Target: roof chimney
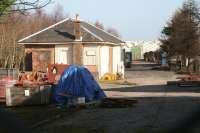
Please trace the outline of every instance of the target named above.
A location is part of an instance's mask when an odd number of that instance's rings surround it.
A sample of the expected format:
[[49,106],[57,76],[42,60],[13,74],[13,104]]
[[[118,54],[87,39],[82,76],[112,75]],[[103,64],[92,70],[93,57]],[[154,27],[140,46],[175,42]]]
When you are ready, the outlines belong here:
[[74,30],[75,34],[74,32],[75,36],[75,40],[79,40],[80,42],[81,38],[81,33],[80,20],[79,14],[76,14],[76,18],[74,24]]
[[81,35],[81,24],[79,16],[79,14],[76,14],[76,18],[74,22],[74,27],[75,43],[73,45],[73,64],[78,65],[83,65],[83,47]]
[[79,14],[76,14],[76,21],[80,21],[80,17]]

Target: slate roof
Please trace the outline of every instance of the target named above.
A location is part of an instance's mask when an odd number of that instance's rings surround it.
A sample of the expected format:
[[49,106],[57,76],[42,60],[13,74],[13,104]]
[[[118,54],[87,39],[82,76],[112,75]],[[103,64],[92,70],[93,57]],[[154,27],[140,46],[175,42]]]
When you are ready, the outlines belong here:
[[[19,44],[38,43],[60,43],[71,42],[75,41],[74,28],[74,20],[70,19],[66,19],[64,20],[59,22],[51,26],[44,29],[29,36],[18,41]],[[81,28],[82,42],[104,42],[116,44],[124,43],[124,41],[92,25],[86,22],[82,21],[81,22]]]

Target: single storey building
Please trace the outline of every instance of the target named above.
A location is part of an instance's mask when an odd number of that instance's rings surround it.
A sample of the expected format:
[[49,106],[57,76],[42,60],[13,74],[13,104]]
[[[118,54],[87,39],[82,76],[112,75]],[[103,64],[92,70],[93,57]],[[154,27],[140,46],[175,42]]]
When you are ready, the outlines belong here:
[[74,64],[78,65],[82,65],[88,68],[93,72],[97,73],[99,79],[106,73],[111,73],[115,74],[119,73],[124,75],[123,50],[122,50],[124,42],[120,39],[110,34],[103,30],[98,28],[93,25],[81,20],[76,15],[76,19],[65,19],[53,25],[35,33],[18,41],[18,44],[24,46],[26,55],[25,60],[25,71],[39,71],[46,72],[48,64],[65,64],[70,65]]

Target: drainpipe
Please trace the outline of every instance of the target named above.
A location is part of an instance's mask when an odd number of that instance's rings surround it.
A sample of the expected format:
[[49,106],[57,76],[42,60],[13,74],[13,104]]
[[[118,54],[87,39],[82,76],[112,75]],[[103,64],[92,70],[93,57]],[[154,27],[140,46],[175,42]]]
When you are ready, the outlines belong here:
[[101,77],[101,48],[102,46],[100,44],[99,49],[99,63],[98,67],[99,71],[99,80]]
[[[125,73],[124,70],[125,72],[124,59],[125,57],[122,57],[123,56],[125,55],[122,55],[122,53],[121,54],[121,62],[120,60],[121,64],[120,62],[121,73],[123,70],[123,74],[122,76],[123,80],[125,77]],[[126,44],[125,43],[121,43],[120,46],[121,50],[120,48],[120,51],[121,53],[123,49],[123,48],[122,44]]]

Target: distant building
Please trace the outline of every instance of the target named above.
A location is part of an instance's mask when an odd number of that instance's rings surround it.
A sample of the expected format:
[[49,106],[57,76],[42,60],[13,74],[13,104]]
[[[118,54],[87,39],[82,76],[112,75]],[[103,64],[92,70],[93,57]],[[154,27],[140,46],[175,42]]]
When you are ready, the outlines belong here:
[[126,41],[126,46],[125,50],[127,51],[131,51],[133,52],[132,55],[133,56],[132,59],[135,60],[144,59],[144,53],[152,51],[156,51],[157,50],[160,48],[161,42],[157,40],[153,40],[155,41]]

